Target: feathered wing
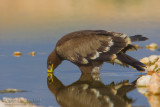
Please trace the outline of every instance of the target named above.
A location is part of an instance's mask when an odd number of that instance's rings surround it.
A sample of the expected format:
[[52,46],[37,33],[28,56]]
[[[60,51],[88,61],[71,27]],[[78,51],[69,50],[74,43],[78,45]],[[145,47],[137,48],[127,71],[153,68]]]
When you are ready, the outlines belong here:
[[59,41],[58,42],[56,48],[57,52],[59,55],[65,57],[63,58],[71,61],[75,63],[83,64],[87,64],[93,61],[111,61],[115,56],[116,58],[116,53],[120,52],[124,47],[126,47],[128,41],[126,40],[127,38],[127,36],[123,36],[123,34],[118,34],[113,32],[109,32],[100,30],[96,31],[92,31],[88,30],[90,31],[84,31],[74,32],[69,34],[65,36]]
[[139,71],[144,71],[145,69],[141,67],[145,67],[145,65],[137,60],[128,55],[124,53],[121,52],[117,54],[117,59],[126,64],[133,66],[135,68]]
[[146,70],[142,67],[145,67],[145,64],[142,63],[137,60],[126,54],[125,54],[127,50],[132,48],[137,49],[132,45],[130,44],[132,40],[133,41],[144,41],[148,39],[149,38],[144,37],[141,35],[137,35],[133,36],[130,38],[128,37],[124,34],[119,33],[109,32],[109,34],[112,34],[112,38],[113,44],[110,48],[110,51],[106,52],[110,54],[110,55],[112,54],[116,54],[116,58],[115,58],[110,61],[106,61],[113,64],[114,63],[116,63],[123,66],[128,67],[128,65],[130,65],[137,69],[139,71],[144,71]]
[[[117,63],[121,65],[126,66],[130,65],[136,67],[138,71],[139,70],[142,70],[138,67],[142,65],[143,64],[137,63],[140,62],[136,60],[123,53],[124,49],[126,51],[125,49],[131,42],[130,38],[126,36],[127,35],[121,33],[109,32],[101,30],[86,30],[84,31],[74,32],[69,34],[65,36],[59,41],[58,42],[56,48],[57,53],[65,59],[72,61],[73,63],[84,64],[88,64],[91,62],[95,61],[99,61],[103,62],[106,61],[112,63]],[[125,60],[122,59],[125,58]],[[140,64],[139,66],[137,65]]]

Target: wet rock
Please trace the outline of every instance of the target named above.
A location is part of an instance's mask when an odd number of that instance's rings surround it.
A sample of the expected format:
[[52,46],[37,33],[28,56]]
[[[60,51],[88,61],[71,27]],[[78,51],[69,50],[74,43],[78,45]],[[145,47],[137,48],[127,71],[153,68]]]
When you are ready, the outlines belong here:
[[148,71],[155,71],[156,67],[156,65],[152,65],[148,67]]
[[149,60],[151,64],[155,64],[155,62],[157,62],[159,58],[159,56],[157,55],[151,55],[150,57],[149,55]]
[[160,73],[154,73],[152,76],[150,83],[148,87],[148,89],[149,93],[156,94],[160,94]]
[[150,95],[146,96],[148,100],[149,104],[150,102],[150,107],[159,107],[160,105],[160,96],[158,95]]
[[146,48],[152,51],[153,51],[158,48],[158,45],[156,43],[152,43],[148,45],[147,44]]
[[144,63],[145,65],[149,65],[150,63],[149,58],[147,57],[143,57],[145,58],[140,59],[140,62]]
[[148,87],[137,87],[137,91],[142,94],[146,94],[148,91]]
[[[160,95],[160,73],[155,73],[152,75],[145,75],[141,77],[137,80],[137,83],[138,89],[140,93],[147,95]],[[140,88],[142,87],[147,87],[144,89],[139,89]]]
[[[152,56],[142,58],[141,60],[140,58],[140,62],[144,63],[146,66],[146,72],[147,70],[149,74],[149,72],[159,72],[160,70],[160,56],[158,55],[150,55]],[[151,74],[152,74],[153,73],[151,73]]]
[[149,86],[151,79],[152,76],[150,75],[143,75],[145,76],[141,76],[137,81],[137,86],[140,87],[145,87]]

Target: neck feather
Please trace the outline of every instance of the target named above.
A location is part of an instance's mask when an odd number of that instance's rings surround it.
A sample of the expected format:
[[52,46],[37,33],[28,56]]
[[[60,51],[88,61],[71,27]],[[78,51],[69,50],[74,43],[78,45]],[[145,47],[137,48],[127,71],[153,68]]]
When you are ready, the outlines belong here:
[[50,61],[53,65],[53,71],[62,61],[62,60],[56,52],[56,50],[51,51],[53,52],[48,56],[48,61]]

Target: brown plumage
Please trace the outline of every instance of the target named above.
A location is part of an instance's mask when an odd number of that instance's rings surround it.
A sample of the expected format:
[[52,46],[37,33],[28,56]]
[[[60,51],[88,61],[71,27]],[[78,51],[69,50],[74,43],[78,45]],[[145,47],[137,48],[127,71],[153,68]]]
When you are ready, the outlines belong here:
[[[134,37],[130,38],[124,34],[122,33],[109,32],[102,30],[82,30],[84,31],[79,31],[70,33],[61,38],[57,43],[55,48],[52,53],[48,56],[47,64],[48,70],[53,70],[64,60],[68,60],[77,65],[81,70],[81,71],[85,72],[89,71],[96,72],[99,70],[99,66],[103,64],[103,62],[116,63],[120,64],[121,65],[126,66],[130,65],[136,68],[138,70],[143,71],[145,70],[141,67],[145,67],[145,65],[141,63],[137,60],[125,54],[127,50],[134,47],[134,46],[131,45],[132,38],[135,40],[135,38]],[[141,36],[139,38],[139,35],[137,40],[136,38],[136,42],[140,38],[145,38]]]
[[136,80],[131,83],[130,84],[128,80],[124,80],[115,84],[113,81],[111,84],[105,84],[99,79],[101,78],[99,74],[89,74],[91,73],[86,74],[82,73],[80,79],[75,82],[71,84],[67,85],[64,85],[55,75],[51,74],[53,78],[47,77],[47,84],[50,91],[55,97],[60,106],[61,107],[131,107],[131,103],[133,102],[133,99],[127,97],[127,93],[135,89],[136,88],[135,86]]

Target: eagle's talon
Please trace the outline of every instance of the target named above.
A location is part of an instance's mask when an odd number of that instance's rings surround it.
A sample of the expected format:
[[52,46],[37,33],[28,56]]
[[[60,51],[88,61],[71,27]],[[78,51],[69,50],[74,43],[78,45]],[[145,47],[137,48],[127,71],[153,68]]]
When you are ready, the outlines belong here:
[[123,49],[122,52],[125,53],[130,49],[135,49],[137,52],[137,49],[134,45],[128,44],[128,46]]
[[135,49],[137,52],[137,48],[133,45],[129,45],[132,47],[129,48]]

